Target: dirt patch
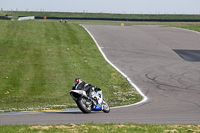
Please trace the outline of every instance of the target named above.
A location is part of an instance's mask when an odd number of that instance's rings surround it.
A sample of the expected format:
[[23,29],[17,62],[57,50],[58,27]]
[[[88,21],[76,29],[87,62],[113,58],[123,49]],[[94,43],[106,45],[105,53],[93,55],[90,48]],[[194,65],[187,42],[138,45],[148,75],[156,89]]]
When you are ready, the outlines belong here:
[[55,128],[60,129],[71,129],[71,127],[63,125],[58,125],[60,126],[55,126]]
[[127,126],[124,125],[115,125],[114,128],[123,128]]
[[130,125],[131,126],[121,125],[115,125],[114,128],[137,128],[135,127],[140,128],[142,128],[140,126]]
[[181,125],[169,125],[171,126],[167,126],[171,128],[176,128],[180,129],[184,127]]
[[75,128],[77,126],[74,124],[70,124],[71,129],[72,128]]
[[164,133],[175,133],[179,132],[175,129],[171,130],[164,130]]
[[33,130],[33,129],[37,129],[50,130],[48,129],[53,128],[53,126],[33,126],[29,128]]
[[198,130],[188,129],[187,132],[194,133],[200,133],[200,130]]
[[95,126],[91,126],[91,128],[99,130],[100,128],[101,130],[101,127]]
[[76,125],[75,124],[71,124],[68,126],[63,125],[55,126],[55,128],[60,129],[75,129],[76,127]]

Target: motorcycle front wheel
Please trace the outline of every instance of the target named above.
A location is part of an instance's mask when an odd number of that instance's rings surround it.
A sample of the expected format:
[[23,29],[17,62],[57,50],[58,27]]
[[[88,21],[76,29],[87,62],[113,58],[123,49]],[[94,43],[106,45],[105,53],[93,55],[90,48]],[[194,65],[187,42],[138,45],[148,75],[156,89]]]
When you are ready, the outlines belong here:
[[102,107],[103,105],[103,112],[105,113],[109,113],[110,112],[110,108],[108,104],[103,100]]
[[91,102],[86,99],[87,98],[82,97],[80,98],[76,101],[77,105],[82,112],[85,113],[90,113],[92,109],[92,105]]

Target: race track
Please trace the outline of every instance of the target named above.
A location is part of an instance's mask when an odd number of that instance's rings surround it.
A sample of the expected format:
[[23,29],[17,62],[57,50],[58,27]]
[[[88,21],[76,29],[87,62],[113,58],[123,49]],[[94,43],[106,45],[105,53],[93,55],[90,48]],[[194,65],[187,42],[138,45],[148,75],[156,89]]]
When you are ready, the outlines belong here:
[[[102,112],[96,112],[89,114],[84,114],[79,111],[71,110],[63,112],[30,113],[8,113],[0,114],[0,124],[56,124],[79,123],[86,123],[90,122],[99,123],[113,122],[117,123],[128,122],[136,123],[175,124],[200,124],[200,62],[190,60],[186,61],[176,54],[174,50],[200,50],[200,34],[195,32],[181,29],[156,26],[134,26],[130,27],[110,26],[84,25],[87,29],[94,37],[109,60],[130,78],[141,90],[148,98],[148,101],[138,105],[129,107],[112,109],[110,113],[106,114]],[[194,59],[198,57],[199,52],[196,51]],[[191,59],[193,55],[189,55]]]

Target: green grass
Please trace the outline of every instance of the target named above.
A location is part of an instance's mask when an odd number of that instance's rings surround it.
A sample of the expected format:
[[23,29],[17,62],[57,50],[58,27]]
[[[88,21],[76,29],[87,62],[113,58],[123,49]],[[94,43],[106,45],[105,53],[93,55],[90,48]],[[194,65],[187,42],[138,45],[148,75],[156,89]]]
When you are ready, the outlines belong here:
[[[54,108],[54,105],[65,105],[61,108],[76,107],[75,103],[70,96],[69,92],[72,87],[75,77],[81,77],[85,82],[93,84],[101,88],[103,92],[106,101],[112,106],[134,103],[142,99],[141,97],[120,74],[105,61],[91,38],[83,28],[77,24],[70,24],[42,21],[0,21],[0,110],[14,111],[19,110],[36,110]],[[131,94],[127,92],[131,90]]]
[[200,132],[200,125],[161,125],[133,124],[128,123],[124,124],[115,124],[110,123],[106,124],[82,124],[74,125],[76,124],[64,125],[47,125],[43,126],[27,125],[16,125],[10,126],[12,125],[6,125],[0,126],[0,132],[5,133],[14,133],[12,132],[19,133],[23,132],[34,133],[39,133],[37,132],[46,133],[72,133],[98,133],[145,133],[196,133]]
[[175,27],[177,27],[187,29],[196,31],[200,32],[200,23],[195,25],[193,24],[194,25],[189,24],[191,25],[181,25]]

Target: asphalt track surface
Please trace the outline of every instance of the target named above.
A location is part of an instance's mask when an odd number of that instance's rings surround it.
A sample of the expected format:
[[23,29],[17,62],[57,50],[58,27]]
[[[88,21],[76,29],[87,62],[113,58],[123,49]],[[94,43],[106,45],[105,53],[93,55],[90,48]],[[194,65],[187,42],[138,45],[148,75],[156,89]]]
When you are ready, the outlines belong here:
[[0,124],[56,124],[79,123],[86,123],[90,122],[99,123],[113,122],[118,123],[128,122],[137,123],[164,124],[200,124],[200,62],[192,62],[184,60],[173,51],[174,49],[185,50],[200,50],[200,34],[195,32],[181,29],[156,26],[134,26],[130,27],[110,26],[102,26],[84,25],[94,37],[109,60],[130,78],[141,90],[148,98],[146,102],[133,106],[121,108],[111,109],[111,112],[107,114],[102,112],[94,112],[90,114],[84,114],[77,110],[70,110],[54,112],[32,113],[4,113],[0,114]]

